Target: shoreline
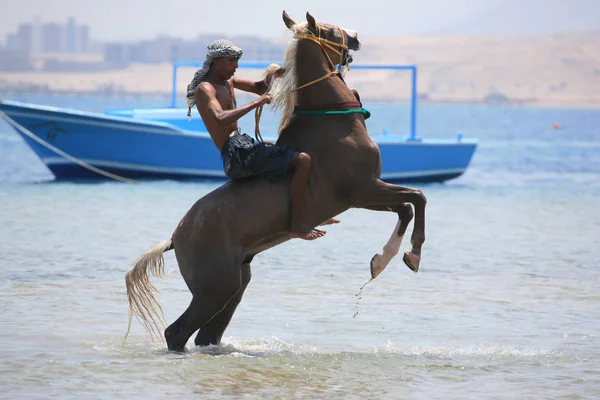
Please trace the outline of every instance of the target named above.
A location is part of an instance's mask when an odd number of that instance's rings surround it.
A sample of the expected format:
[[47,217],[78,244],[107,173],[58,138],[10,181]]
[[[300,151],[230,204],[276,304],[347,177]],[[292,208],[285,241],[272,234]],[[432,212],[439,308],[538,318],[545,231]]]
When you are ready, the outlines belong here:
[[[528,108],[553,108],[557,109],[600,110],[600,102],[579,100],[569,101],[559,101],[552,99],[509,100],[501,102],[492,102],[476,98],[458,97],[434,98],[417,98],[418,105],[469,105],[493,107],[498,108],[505,107]],[[0,88],[0,100],[7,99],[12,96],[43,95],[52,96],[57,95],[84,98],[108,98],[112,99],[125,98],[153,98],[165,100],[164,108],[170,108],[171,91],[160,91],[86,90],[69,90],[55,89],[33,90],[13,90]],[[411,102],[409,97],[370,97],[361,93],[361,100],[373,103],[394,103],[407,104]],[[251,95],[242,94],[237,98],[244,102],[249,101]],[[177,108],[185,108],[182,99]]]
[[[418,66],[417,93],[419,104],[486,104],[491,106],[572,108],[577,109],[600,109],[600,32],[575,32],[537,37],[471,37],[456,35],[431,35],[372,38],[363,42],[364,48],[353,56],[355,65],[414,65]],[[154,97],[171,97],[173,65],[169,62],[147,63],[135,62],[124,67],[85,71],[26,71],[0,72],[0,94],[11,92],[40,92],[52,95]],[[352,63],[345,80],[349,87],[357,90],[362,98],[369,101],[406,102],[411,92],[411,76],[405,71],[373,70],[353,70]],[[178,71],[176,86],[179,101],[183,102],[187,86],[197,67],[181,67]],[[261,80],[263,70],[239,68],[237,74],[249,79]],[[102,54],[96,54],[94,59],[89,55],[79,62],[103,61]]]

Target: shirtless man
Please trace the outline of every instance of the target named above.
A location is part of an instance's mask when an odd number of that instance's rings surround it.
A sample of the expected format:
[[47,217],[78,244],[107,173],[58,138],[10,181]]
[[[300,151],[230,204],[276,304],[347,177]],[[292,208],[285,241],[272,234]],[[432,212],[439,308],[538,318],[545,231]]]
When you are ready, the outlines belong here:
[[[188,107],[188,116],[191,116],[191,108],[195,105],[214,143],[221,153],[225,174],[232,179],[241,179],[253,176],[261,176],[274,179],[283,175],[289,170],[293,171],[290,190],[291,216],[291,233],[293,237],[310,240],[322,237],[326,232],[318,229],[314,229],[304,224],[305,196],[311,163],[310,155],[287,146],[269,145],[255,141],[248,135],[239,133],[238,120],[249,112],[260,106],[271,102],[271,96],[267,94],[268,86],[264,80],[256,82],[234,76],[243,50],[227,40],[221,39],[208,44],[207,55],[202,69],[198,70],[187,89]],[[255,93],[260,97],[238,108],[237,107],[234,89]],[[331,219],[324,224],[338,223],[338,220]]]

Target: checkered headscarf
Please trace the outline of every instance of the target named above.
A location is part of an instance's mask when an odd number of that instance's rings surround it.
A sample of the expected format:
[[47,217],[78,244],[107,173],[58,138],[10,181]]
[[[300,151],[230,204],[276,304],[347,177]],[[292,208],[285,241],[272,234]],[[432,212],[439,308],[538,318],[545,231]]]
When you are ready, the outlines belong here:
[[219,39],[210,43],[207,47],[207,55],[202,68],[196,71],[191,82],[187,87],[187,96],[188,112],[187,116],[191,119],[191,108],[195,105],[194,94],[197,87],[205,78],[214,60],[220,58],[232,58],[239,59],[242,55],[242,49],[234,45],[231,41],[224,39]]

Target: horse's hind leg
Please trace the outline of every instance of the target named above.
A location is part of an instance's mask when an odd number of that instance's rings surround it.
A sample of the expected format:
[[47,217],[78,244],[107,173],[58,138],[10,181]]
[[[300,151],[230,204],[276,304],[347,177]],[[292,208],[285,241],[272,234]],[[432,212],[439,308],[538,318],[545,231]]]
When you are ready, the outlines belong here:
[[169,350],[174,351],[184,351],[187,342],[193,333],[205,325],[220,312],[225,309],[228,304],[242,288],[242,276],[240,268],[240,262],[234,262],[230,259],[224,261],[221,256],[218,261],[212,263],[208,260],[218,258],[204,255],[202,265],[185,266],[180,263],[180,269],[185,280],[192,293],[193,297],[190,304],[184,313],[172,324],[165,330],[164,334]]
[[242,298],[244,292],[251,279],[251,269],[249,263],[244,263],[241,268],[241,272],[242,284],[240,290],[232,297],[223,310],[213,317],[208,323],[201,327],[195,339],[195,345],[199,346],[216,345],[220,344],[224,332],[229,324],[234,313]]
[[[415,272],[418,272],[421,255],[422,246],[425,240],[425,209],[427,201],[421,190],[394,185],[378,180],[377,180],[374,186],[363,187],[359,192],[361,194],[361,198],[356,207],[384,210],[386,207],[397,212],[406,209],[405,203],[411,203],[414,207],[414,216],[415,220],[411,239],[412,249],[404,254],[403,260],[408,267]],[[402,229],[402,219],[398,223],[398,234]]]

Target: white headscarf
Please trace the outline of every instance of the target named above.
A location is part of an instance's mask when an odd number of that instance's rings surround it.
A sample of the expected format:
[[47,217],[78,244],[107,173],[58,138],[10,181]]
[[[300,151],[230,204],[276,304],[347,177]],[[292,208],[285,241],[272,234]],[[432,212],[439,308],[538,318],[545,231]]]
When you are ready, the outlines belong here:
[[232,58],[239,59],[242,55],[242,49],[234,45],[231,41],[224,39],[219,39],[210,43],[207,47],[207,51],[206,58],[201,69],[197,70],[191,82],[187,87],[187,96],[188,111],[187,115],[191,120],[191,108],[195,105],[194,94],[197,87],[205,78],[214,60],[220,58]]

